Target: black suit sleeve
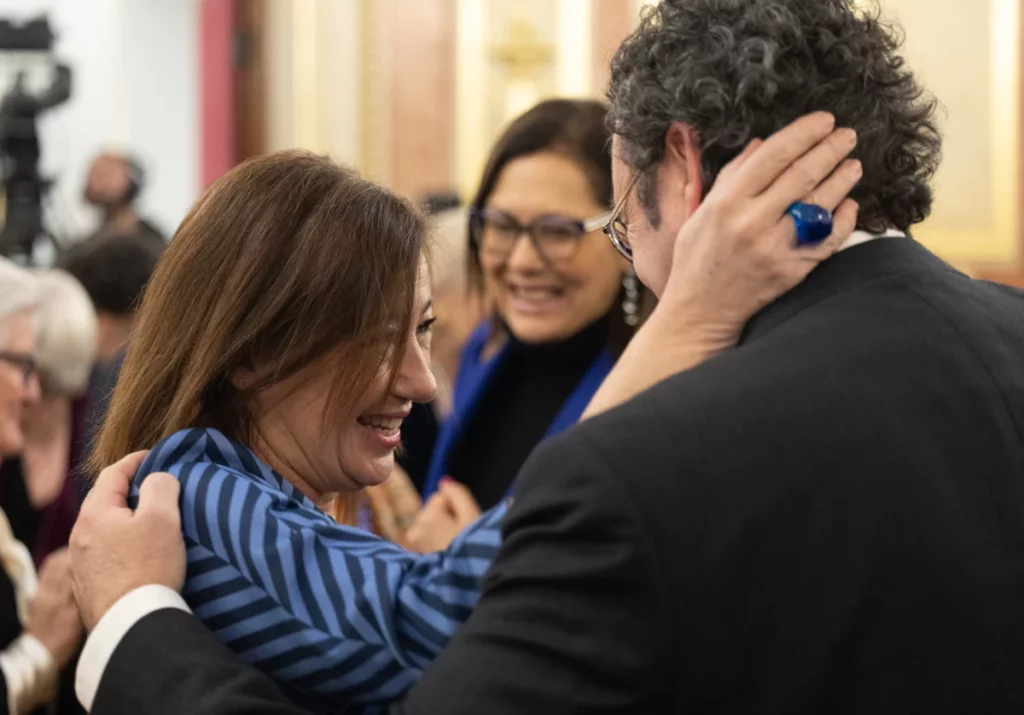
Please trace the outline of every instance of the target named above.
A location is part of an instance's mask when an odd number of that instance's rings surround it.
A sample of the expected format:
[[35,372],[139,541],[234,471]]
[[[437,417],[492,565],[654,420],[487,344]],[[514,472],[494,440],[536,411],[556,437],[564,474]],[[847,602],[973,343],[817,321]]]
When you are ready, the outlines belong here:
[[654,555],[625,490],[609,473],[576,429],[539,448],[523,468],[517,483],[517,499],[504,526],[504,544],[485,582],[484,593],[471,618],[403,702],[393,707],[392,715],[522,715],[665,712],[670,689],[666,674],[650,664],[666,663],[666,593]]
[[6,682],[3,672],[0,670],[0,715],[9,715],[9,711],[8,696]]
[[269,676],[245,664],[218,642],[200,622],[187,612],[175,609],[165,609],[147,615],[131,628],[116,648],[102,676],[91,712],[95,715],[182,715],[301,715],[305,712],[288,701]]

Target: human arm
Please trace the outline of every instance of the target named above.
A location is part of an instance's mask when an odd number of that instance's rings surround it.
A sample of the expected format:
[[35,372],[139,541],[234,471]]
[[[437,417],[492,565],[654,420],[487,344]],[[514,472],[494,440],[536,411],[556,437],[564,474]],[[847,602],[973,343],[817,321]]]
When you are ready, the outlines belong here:
[[491,715],[627,712],[666,712],[655,703],[664,680],[661,673],[649,666],[669,647],[663,626],[666,592],[659,582],[659,571],[627,497],[605,471],[594,450],[571,431],[542,444],[524,466],[517,484],[517,496],[504,530],[505,541],[485,584],[484,594],[469,621],[393,713],[397,715],[484,713]]
[[174,607],[154,610],[138,619],[118,642],[106,665],[90,711],[96,715],[126,715],[133,712],[154,715],[300,715],[307,712],[290,702],[268,675],[246,664],[216,640],[207,628],[188,612]]
[[55,552],[43,563],[38,579],[30,556],[24,545],[14,539],[4,514],[0,510],[0,552],[4,573],[0,577],[8,581],[4,590],[12,599],[0,606],[9,625],[23,631],[0,652],[0,677],[3,681],[2,710],[17,713],[30,712],[55,696],[59,670],[73,654],[81,638],[81,627],[72,596],[68,557],[65,551]]
[[[198,616],[224,641],[240,649],[246,637],[255,645],[244,654],[297,689],[347,702],[357,699],[376,701],[404,692],[469,613],[478,596],[479,581],[497,547],[502,509],[486,515],[477,529],[468,529],[446,553],[420,557],[358,530],[341,527],[324,518],[311,522],[296,517],[295,508],[266,494],[244,491],[255,483],[226,471],[184,468],[175,470],[187,495],[202,486],[208,498],[199,500],[183,499],[184,530],[189,542],[190,582],[185,591]],[[209,506],[231,491],[246,503],[253,494],[252,508],[268,538],[255,540],[250,550],[235,550],[240,538],[223,538],[223,532],[204,520]],[[140,611],[107,630],[101,622],[86,648],[98,642],[97,632],[109,631],[106,659],[116,650],[120,639],[145,614]],[[92,508],[84,510],[73,547],[88,546],[88,527],[96,528]],[[311,685],[297,681],[295,666],[327,675]],[[276,639],[259,630],[268,618],[289,635]],[[150,475],[143,481],[139,496],[140,512],[146,503],[145,490],[152,479],[165,480],[166,475]],[[87,701],[82,675],[90,669],[79,668],[80,695]],[[368,688],[368,673],[381,677],[377,684]],[[102,664],[92,679],[98,683],[104,676]],[[115,610],[83,607],[92,614]],[[250,617],[238,619],[240,605]]]
[[422,501],[419,493],[406,472],[396,464],[389,478],[381,484],[366,488],[364,492],[369,500],[375,533],[395,543],[404,544],[404,535],[415,519],[422,506]]
[[[368,704],[390,701],[405,691],[464,621],[479,597],[479,583],[497,549],[504,506],[492,511],[467,530],[442,554],[417,555],[359,529],[338,525],[274,473],[252,461],[249,451],[212,430],[189,430],[166,440],[139,469],[140,476],[152,469],[168,471],[179,479],[182,487],[181,512],[189,566],[183,595],[195,613],[229,648],[278,679],[293,697]],[[216,463],[205,460],[205,453],[220,455]],[[250,465],[245,471],[224,465]]]
[[2,681],[3,699],[0,705],[0,713],[27,713],[48,701],[54,695],[58,668],[51,654],[39,640],[30,634],[24,633],[0,652],[0,681]]
[[480,508],[470,490],[463,485],[449,478],[441,479],[438,490],[431,497],[423,508],[418,512],[404,535],[402,543],[408,548],[419,553],[431,553],[444,550],[465,528],[478,520],[481,515]]
[[140,491],[137,509],[133,512],[126,503],[130,483],[145,454],[137,453],[104,470],[86,499],[71,538],[70,551],[76,599],[91,634],[78,667],[77,692],[84,707],[92,713],[133,713],[214,715],[240,713],[256,715],[298,715],[302,712],[288,701],[268,676],[246,665],[226,649],[190,614],[178,592],[185,578],[185,552],[177,503],[179,486],[171,475],[153,475]]

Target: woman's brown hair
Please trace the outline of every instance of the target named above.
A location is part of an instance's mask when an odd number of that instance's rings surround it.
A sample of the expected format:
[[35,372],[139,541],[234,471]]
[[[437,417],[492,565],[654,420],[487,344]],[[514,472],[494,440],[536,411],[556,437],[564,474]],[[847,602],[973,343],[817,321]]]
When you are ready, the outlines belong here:
[[[401,358],[400,339],[411,329],[413,296],[427,233],[423,219],[408,202],[324,158],[296,150],[253,159],[238,166],[213,184],[182,222],[147,287],[137,315],[137,325],[90,466],[94,472],[136,450],[147,449],[178,430],[195,426],[213,427],[244,443],[250,440],[252,395],[317,361],[330,360],[337,374],[329,405],[341,415],[387,362],[393,376]],[[228,378],[236,368],[258,367],[259,381],[241,391]]]

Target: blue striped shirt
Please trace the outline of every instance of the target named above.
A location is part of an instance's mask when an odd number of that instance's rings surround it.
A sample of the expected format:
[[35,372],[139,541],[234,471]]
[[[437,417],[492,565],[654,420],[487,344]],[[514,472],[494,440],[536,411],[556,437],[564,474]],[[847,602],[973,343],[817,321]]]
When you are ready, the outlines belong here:
[[338,525],[292,485],[260,461],[251,450],[211,428],[180,431],[155,446],[139,470],[132,488],[133,505],[143,478],[154,472],[169,472],[180,480],[182,525],[187,548],[187,578],[183,595],[198,618],[229,648],[247,662],[275,677],[294,700],[318,713],[373,712],[404,694],[467,618],[478,601],[481,581],[500,545],[500,525],[508,504],[501,504],[461,533],[444,553],[417,555],[360,529]]

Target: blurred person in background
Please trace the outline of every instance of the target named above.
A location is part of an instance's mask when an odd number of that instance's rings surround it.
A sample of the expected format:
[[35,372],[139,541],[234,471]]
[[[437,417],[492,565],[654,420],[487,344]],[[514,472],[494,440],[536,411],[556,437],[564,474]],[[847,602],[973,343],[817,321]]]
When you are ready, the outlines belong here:
[[101,211],[101,225],[89,240],[123,234],[136,234],[155,244],[161,245],[166,242],[165,235],[151,222],[140,216],[136,202],[145,185],[145,174],[140,162],[129,156],[111,152],[103,152],[95,158],[89,168],[83,194],[85,201]]
[[392,540],[401,542],[420,509],[422,493],[440,425],[451,414],[453,377],[457,372],[460,355],[468,339],[484,314],[484,300],[477,286],[470,286],[467,279],[468,239],[468,211],[458,206],[457,198],[431,197],[427,202],[428,210],[441,205],[442,210],[433,214],[430,253],[431,272],[437,321],[434,325],[431,352],[431,366],[437,385],[437,397],[429,404],[415,405],[403,425],[402,449],[396,454],[397,470],[389,480],[366,491],[371,511],[372,530]]
[[42,390],[40,399],[25,406],[22,414],[23,448],[16,457],[6,459],[0,467],[0,502],[9,518],[16,538],[28,547],[38,566],[51,552],[66,546],[80,503],[76,477],[86,444],[85,424],[88,399],[88,381],[95,361],[97,321],[89,296],[77,280],[63,270],[46,270],[34,274],[38,303],[35,314],[36,344],[35,356],[37,375]]
[[93,305],[97,319],[96,342],[96,364],[89,380],[90,397],[86,421],[90,436],[97,430],[105,415],[107,402],[116,382],[126,346],[135,326],[136,310],[146,286],[166,245],[155,242],[144,234],[128,233],[86,242],[73,247],[62,261],[62,267],[83,285]]
[[436,214],[433,221],[433,240],[431,246],[431,263],[435,305],[438,313],[438,321],[434,327],[434,341],[432,347],[432,366],[438,385],[438,396],[435,401],[435,411],[443,420],[451,414],[453,407],[453,386],[459,367],[461,353],[474,330],[484,316],[485,300],[481,285],[468,281],[469,239],[469,211],[461,207],[450,207]]
[[469,286],[467,278],[468,236],[467,232],[468,214],[464,208],[449,206],[432,215],[431,226],[430,259],[434,303],[438,318],[433,328],[431,367],[438,385],[437,396],[432,403],[415,407],[409,419],[417,418],[417,426],[423,425],[413,433],[408,430],[409,420],[403,428],[403,449],[396,459],[418,491],[423,490],[440,423],[452,413],[453,381],[458,369],[460,355],[468,339],[482,317],[482,304],[479,289]]
[[[67,550],[53,553],[37,574],[28,548],[14,537],[5,511],[0,507],[0,715],[22,715],[51,702],[57,694],[59,672],[76,651],[82,635],[82,628],[73,597]],[[0,257],[0,468],[9,456],[19,454],[26,444],[22,430],[23,413],[40,399],[40,386],[36,371],[36,339],[32,316],[42,298],[33,275]]]
[[496,142],[469,212],[469,278],[474,289],[487,295],[492,314],[472,335],[463,351],[455,379],[453,409],[438,438],[423,494],[427,500],[441,489],[454,501],[435,499],[430,520],[449,518],[443,534],[416,528],[410,547],[429,550],[443,547],[460,528],[509,494],[517,473],[534,447],[542,440],[575,424],[639,324],[643,292],[630,266],[601,233],[612,203],[610,136],[606,126],[606,107],[598,101],[557,99],[543,102],[516,119]]

